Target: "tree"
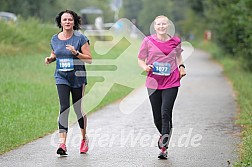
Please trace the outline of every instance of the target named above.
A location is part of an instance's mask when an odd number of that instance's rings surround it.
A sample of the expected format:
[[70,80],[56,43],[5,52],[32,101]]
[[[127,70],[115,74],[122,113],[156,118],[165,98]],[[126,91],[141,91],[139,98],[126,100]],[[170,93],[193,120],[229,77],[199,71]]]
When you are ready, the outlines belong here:
[[140,13],[138,18],[138,22],[141,30],[142,30],[145,35],[150,34],[150,26],[153,21],[154,20],[156,16],[161,15],[165,15],[169,17],[172,21],[172,18],[168,16],[172,16],[172,13],[170,9],[172,9],[172,2],[170,1],[167,2],[167,0],[159,0],[154,2],[156,3],[153,3],[153,0],[143,0],[143,9]]
[[127,0],[123,1],[123,11],[122,13],[123,17],[127,18],[131,20],[133,19],[137,19],[140,11],[142,10],[142,0]]
[[204,16],[204,7],[205,1],[199,0],[187,0],[187,3],[194,12],[198,15],[202,17]]
[[251,46],[252,40],[251,36],[252,32],[252,16],[251,12],[252,8],[252,4],[251,0],[216,0],[208,0],[206,4],[206,17],[210,23],[210,25],[214,33],[215,40],[224,51],[237,59],[238,57],[242,58],[243,62],[243,67],[244,67],[252,71],[252,51]]
[[113,13],[111,12],[109,4],[110,0],[105,0],[101,1],[103,2],[102,4],[100,0],[73,0],[75,1],[69,0],[43,0],[43,1],[25,0],[19,1],[15,0],[0,0],[0,11],[6,11],[14,13],[26,19],[30,17],[34,17],[41,18],[39,19],[46,22],[51,21],[49,22],[54,21],[54,19],[57,13],[62,10],[70,9],[76,11],[77,13],[83,8],[90,6],[95,6],[102,9],[104,12],[105,19],[111,20]]
[[48,21],[52,16],[55,16],[55,8],[59,7],[59,3],[56,2],[58,1],[48,0],[41,1],[25,0],[21,1],[13,0],[7,0],[9,1],[4,0],[0,0],[0,5],[1,3],[0,10],[2,11],[6,11],[14,13],[24,18],[32,17],[36,17],[39,18],[44,21]]

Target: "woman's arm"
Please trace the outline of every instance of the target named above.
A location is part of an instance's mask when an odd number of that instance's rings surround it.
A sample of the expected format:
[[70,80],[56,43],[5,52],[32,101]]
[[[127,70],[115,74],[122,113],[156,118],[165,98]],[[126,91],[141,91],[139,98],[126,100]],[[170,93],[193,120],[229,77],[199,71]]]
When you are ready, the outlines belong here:
[[78,52],[76,52],[76,54],[79,53],[77,56],[78,58],[87,63],[90,64],[92,63],[92,57],[89,46],[89,45],[87,41],[81,48],[82,53]]
[[153,66],[154,65],[147,65],[144,60],[138,58],[138,64],[144,71],[148,72],[152,70]]
[[78,58],[84,62],[91,64],[92,62],[92,57],[89,46],[88,42],[86,42],[81,48],[81,52],[83,53],[78,52],[80,51],[75,50],[74,46],[70,45],[66,45],[66,49],[67,49],[72,52],[72,54],[76,56]]
[[178,54],[177,57],[177,62],[179,69],[180,74],[180,78],[184,77],[186,75],[184,62],[183,61],[182,55],[180,54]]
[[45,63],[48,64],[49,64],[55,61],[56,60],[56,56],[53,51],[52,51],[50,55],[50,57],[46,57],[45,59]]

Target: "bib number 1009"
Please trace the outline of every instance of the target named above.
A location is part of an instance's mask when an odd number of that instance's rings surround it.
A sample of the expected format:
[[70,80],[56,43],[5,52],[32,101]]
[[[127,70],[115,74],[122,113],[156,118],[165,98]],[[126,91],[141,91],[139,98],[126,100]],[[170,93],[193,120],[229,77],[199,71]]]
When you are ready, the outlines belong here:
[[68,62],[66,62],[64,63],[63,61],[61,64],[60,62],[60,67],[63,68],[68,68],[72,65]]
[[72,58],[68,58],[66,59],[57,59],[57,69],[61,71],[69,71],[74,70],[73,61],[73,59]]

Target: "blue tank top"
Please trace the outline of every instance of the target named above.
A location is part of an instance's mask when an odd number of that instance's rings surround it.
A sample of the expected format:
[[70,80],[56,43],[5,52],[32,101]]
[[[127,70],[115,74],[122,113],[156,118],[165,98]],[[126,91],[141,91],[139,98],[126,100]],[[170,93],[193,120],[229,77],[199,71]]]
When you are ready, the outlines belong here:
[[57,85],[58,84],[64,84],[69,86],[73,88],[78,88],[82,86],[84,83],[86,86],[87,82],[85,65],[86,64],[74,55],[68,50],[66,49],[66,45],[68,44],[74,46],[74,47],[77,51],[81,52],[81,47],[87,42],[89,42],[88,38],[80,32],[78,31],[74,31],[74,33],[72,37],[66,40],[61,40],[58,38],[58,34],[53,35],[51,39],[51,47],[54,52],[56,56],[56,68],[54,76]]

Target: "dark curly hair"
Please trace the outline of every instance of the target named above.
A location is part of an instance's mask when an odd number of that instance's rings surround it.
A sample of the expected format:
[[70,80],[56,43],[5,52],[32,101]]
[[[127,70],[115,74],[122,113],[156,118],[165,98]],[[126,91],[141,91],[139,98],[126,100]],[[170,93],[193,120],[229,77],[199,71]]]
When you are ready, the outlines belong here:
[[63,29],[61,25],[61,18],[64,13],[68,13],[72,15],[74,19],[74,24],[73,29],[75,30],[79,30],[80,28],[81,21],[81,17],[79,16],[78,15],[78,14],[71,10],[63,10],[65,11],[61,11],[56,17],[55,20],[57,24],[58,27],[61,28],[62,31]]

